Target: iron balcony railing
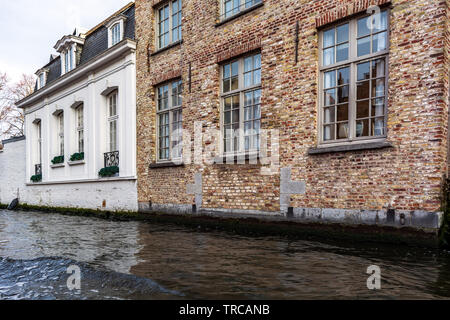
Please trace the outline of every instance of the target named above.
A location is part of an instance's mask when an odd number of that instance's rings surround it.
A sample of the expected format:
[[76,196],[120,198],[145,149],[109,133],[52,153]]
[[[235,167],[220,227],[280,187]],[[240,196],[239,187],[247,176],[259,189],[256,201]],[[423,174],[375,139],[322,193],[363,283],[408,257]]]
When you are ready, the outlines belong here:
[[104,154],[104,162],[105,168],[112,167],[119,167],[119,151],[116,151],[112,152],[108,152]]
[[35,175],[42,175],[42,164],[36,164],[35,167]]

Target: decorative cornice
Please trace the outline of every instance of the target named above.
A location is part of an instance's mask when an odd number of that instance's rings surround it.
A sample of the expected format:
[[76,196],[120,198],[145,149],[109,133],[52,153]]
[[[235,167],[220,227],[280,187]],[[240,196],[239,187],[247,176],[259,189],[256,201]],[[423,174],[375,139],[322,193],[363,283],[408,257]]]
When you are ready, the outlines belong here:
[[82,45],[84,45],[85,40],[84,38],[71,35],[65,35],[67,36],[63,36],[55,45],[54,48],[57,52],[61,52],[65,50],[67,46],[72,44],[75,43]]
[[318,28],[341,19],[345,18],[354,14],[362,12],[368,9],[373,6],[379,6],[387,4],[391,2],[391,0],[356,0],[358,1],[353,1],[345,5],[342,5],[334,9],[332,9],[325,13],[317,17],[316,18],[316,27]]

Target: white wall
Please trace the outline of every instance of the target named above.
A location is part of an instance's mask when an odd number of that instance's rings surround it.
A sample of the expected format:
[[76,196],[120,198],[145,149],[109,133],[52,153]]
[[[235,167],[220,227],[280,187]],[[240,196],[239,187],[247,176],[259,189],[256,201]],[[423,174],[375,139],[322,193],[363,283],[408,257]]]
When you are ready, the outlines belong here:
[[50,207],[77,208],[113,211],[130,211],[135,212],[138,210],[137,206],[137,190],[136,181],[113,181],[109,182],[75,183],[55,185],[45,185],[27,186],[26,192],[21,196],[20,202],[32,205]]
[[[98,173],[104,166],[104,153],[108,151],[107,97],[102,94],[107,88],[118,87],[118,147],[120,155],[120,177],[125,178],[136,177],[136,80],[135,57],[134,51],[99,70],[94,73],[90,73],[63,90],[54,93],[25,110],[25,127],[27,139],[27,176],[34,176],[34,168],[39,162],[37,158],[37,144],[35,119],[40,119],[42,130],[42,170],[44,183],[55,182],[99,179]],[[76,132],[76,113],[72,106],[76,102],[83,102],[84,108],[84,140],[85,164],[72,166],[67,163],[73,153],[78,152],[78,144]],[[65,166],[60,168],[52,168],[51,160],[59,155],[57,142],[58,136],[57,120],[53,113],[61,109],[64,113],[64,134]]]
[[[22,169],[19,181],[26,184],[26,190],[20,199],[22,203],[40,206],[95,209],[113,211],[138,211],[136,168],[136,71],[134,50],[128,50],[126,53],[108,61],[93,71],[82,73],[69,84],[61,87],[42,97],[35,97],[25,108],[26,151],[22,153]],[[104,166],[104,153],[108,152],[107,97],[101,94],[112,88],[118,88],[118,119],[117,126],[120,163],[120,172],[118,177],[110,178],[102,178],[97,174]],[[69,163],[71,155],[78,152],[78,142],[76,132],[76,113],[73,107],[76,102],[82,102],[84,106],[84,145],[85,159],[83,164],[73,165]],[[54,114],[58,110],[64,111],[64,141],[65,157],[64,166],[56,168],[52,167],[51,160],[58,155],[57,141],[58,137],[57,120]],[[36,122],[37,118],[41,121],[42,151],[42,181],[38,183],[31,183],[30,179],[35,173],[35,165],[40,162],[37,156],[37,137]]]
[[123,181],[107,181],[87,183],[72,183],[56,185],[40,185],[26,186],[30,177],[26,176],[25,169],[26,164],[25,162],[26,140],[19,141],[5,144],[3,152],[0,152],[0,204],[8,204],[17,197],[18,190],[21,203],[31,205],[53,207],[82,208],[115,211],[137,211],[137,188],[135,180]]
[[10,204],[12,200],[17,199],[18,189],[20,198],[26,193],[25,180],[26,182],[25,172],[26,162],[25,164],[26,141],[22,140],[17,142],[7,143],[4,146],[3,152],[0,152],[0,204]]

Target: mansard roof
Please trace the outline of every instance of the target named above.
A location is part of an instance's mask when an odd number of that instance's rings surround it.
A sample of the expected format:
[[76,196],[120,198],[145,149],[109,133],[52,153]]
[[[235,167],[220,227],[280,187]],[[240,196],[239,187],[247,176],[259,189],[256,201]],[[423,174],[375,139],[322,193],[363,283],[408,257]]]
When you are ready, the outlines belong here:
[[[124,39],[128,39],[135,40],[135,6],[133,1],[84,34],[84,43],[79,61],[75,70],[79,67],[88,62],[108,49],[108,31],[105,25],[106,23],[117,16],[122,15],[126,17],[126,22],[124,26]],[[51,55],[51,61],[40,69],[48,69],[47,79],[44,88],[61,77],[61,59],[59,55],[57,56]],[[69,38],[76,35],[63,36],[62,39],[58,41],[57,45]],[[36,81],[35,91],[36,93],[38,86]]]

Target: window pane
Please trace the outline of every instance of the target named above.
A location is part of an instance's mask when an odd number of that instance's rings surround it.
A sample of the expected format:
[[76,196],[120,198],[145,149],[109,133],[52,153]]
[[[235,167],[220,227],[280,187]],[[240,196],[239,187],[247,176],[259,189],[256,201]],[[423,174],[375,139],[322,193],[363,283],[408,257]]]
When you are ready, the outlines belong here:
[[345,103],[349,101],[349,86],[338,87],[338,99],[337,103]]
[[323,48],[325,48],[336,45],[335,44],[335,30],[334,28],[332,29],[327,31],[323,33]]
[[370,36],[358,40],[357,42],[359,43],[357,44],[358,50],[358,56],[361,56],[366,55],[371,53],[370,48],[371,45],[370,42],[371,37]]
[[325,106],[327,106],[334,105],[336,102],[336,89],[332,89],[330,90],[326,90],[325,93]]
[[387,20],[388,16],[387,15],[387,11],[382,11],[378,16],[374,15],[374,22],[373,26],[374,28],[373,32],[378,32],[383,30],[387,30]]
[[385,131],[384,118],[379,118],[375,119],[372,119],[372,135],[375,136],[381,136],[385,134]]
[[367,119],[365,120],[360,120],[356,122],[356,137],[364,137],[369,136],[369,120]]
[[227,110],[231,110],[231,105],[232,99],[233,98],[229,97],[225,99],[224,109]]
[[329,65],[334,64],[335,56],[335,48],[333,47],[328,49],[327,49],[323,51],[323,65],[325,66]]
[[348,68],[343,68],[338,70],[338,85],[350,84],[350,68],[346,67]]
[[369,90],[370,85],[370,81],[363,81],[365,82],[358,83],[357,86],[357,99],[359,100],[363,99],[367,99],[369,98],[370,88]]
[[376,117],[383,116],[384,116],[385,109],[384,104],[384,98],[378,98],[372,100],[372,115],[373,117],[378,116]]
[[338,139],[347,139],[349,136],[348,123],[341,123],[337,124]]
[[244,83],[245,87],[248,87],[252,85],[252,73],[250,72],[245,74],[244,75]]
[[231,74],[231,67],[228,63],[228,65],[225,65],[223,69],[223,75],[224,79],[229,78],[230,78]]
[[254,83],[252,84],[256,85],[261,83],[261,70],[259,69],[254,71]]
[[384,77],[385,75],[385,63],[384,59],[377,59],[372,62],[372,78]]
[[261,54],[258,54],[254,56],[254,68],[256,69],[260,69],[261,67]]
[[233,76],[238,76],[239,70],[239,64],[238,62],[234,62],[234,64],[233,62],[231,67],[232,75]]
[[223,90],[225,93],[230,91],[231,87],[231,81],[229,78],[228,80],[224,80],[223,83]]
[[335,125],[326,125],[328,126],[324,126],[324,140],[326,141],[335,140]]
[[349,44],[347,43],[345,44],[344,44],[337,46],[336,50],[336,62],[340,62],[343,61],[348,60],[349,56]]
[[239,87],[239,78],[237,77],[233,77],[231,80],[231,88],[232,92],[233,90],[237,90]]
[[244,60],[244,72],[249,72],[253,70],[253,57],[249,57]]
[[348,42],[349,38],[349,24],[346,24],[338,27],[336,32],[337,34],[337,43],[340,44],[338,43]]
[[349,109],[348,104],[343,104],[345,105],[339,105],[337,108],[337,121],[339,122],[344,121],[348,121],[349,119]]
[[382,51],[386,50],[387,46],[387,32],[383,32],[373,36],[373,53]]
[[364,63],[358,64],[357,69],[357,80],[359,81],[363,80],[370,79],[370,62],[368,62]]
[[326,72],[324,78],[324,87],[325,89],[332,88],[336,86],[336,72],[334,71],[329,71],[331,72]]
[[367,101],[361,101],[357,103],[357,118],[359,119],[364,118],[368,118],[369,116],[369,100],[365,100]]
[[370,24],[369,17],[364,17],[366,18],[359,19],[357,24],[358,26],[358,37],[360,37],[371,34],[370,33],[370,28],[369,30]]
[[224,120],[224,124],[230,124],[231,122],[231,112],[229,111],[227,112],[225,112]]
[[385,82],[384,78],[380,78],[382,79],[373,80],[372,83],[372,97],[377,97],[384,96],[385,94]]
[[326,124],[330,123],[334,123],[335,121],[335,107],[331,107],[329,108],[325,108],[324,111],[324,123]]

